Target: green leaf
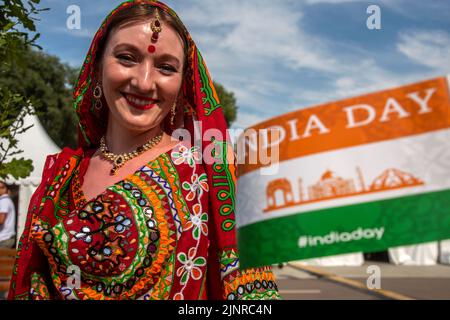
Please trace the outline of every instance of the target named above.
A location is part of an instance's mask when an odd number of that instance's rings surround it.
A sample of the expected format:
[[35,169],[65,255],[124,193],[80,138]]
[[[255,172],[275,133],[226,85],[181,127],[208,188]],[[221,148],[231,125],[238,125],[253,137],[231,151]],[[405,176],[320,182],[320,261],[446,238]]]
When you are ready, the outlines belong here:
[[200,231],[198,227],[195,227],[193,233],[193,235],[194,239],[198,240],[200,236]]
[[183,285],[187,282],[189,274],[187,274],[189,273],[185,271],[183,274],[182,279],[181,277],[180,283]]
[[191,185],[189,183],[185,182],[183,182],[182,186],[184,190],[190,190],[191,189]]
[[19,159],[14,159],[7,163],[2,163],[0,166],[0,176],[3,180],[4,179],[9,175],[13,176],[15,179],[24,178],[28,177],[33,170],[34,168],[32,164],[32,160],[28,159],[26,161],[23,157]]
[[182,253],[181,252],[178,256],[178,260],[183,263],[185,263],[187,261],[187,257],[186,254]]
[[15,23],[11,21],[11,22],[8,23],[2,28],[4,32],[6,32],[12,28],[13,28]]
[[206,264],[206,259],[202,257],[198,257],[198,258],[194,260],[194,264],[197,266],[202,266]]
[[14,121],[13,119],[8,119],[4,121],[3,121],[1,125],[3,127],[1,128],[6,128],[10,126]]

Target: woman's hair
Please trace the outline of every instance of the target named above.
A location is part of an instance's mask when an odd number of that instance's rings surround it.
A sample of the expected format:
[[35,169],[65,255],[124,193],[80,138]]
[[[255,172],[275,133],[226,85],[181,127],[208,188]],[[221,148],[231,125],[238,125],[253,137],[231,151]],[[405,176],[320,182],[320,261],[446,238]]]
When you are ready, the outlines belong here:
[[180,36],[183,42],[184,58],[183,74],[184,76],[187,66],[189,42],[186,36],[186,32],[185,28],[181,22],[163,10],[149,4],[136,4],[125,10],[122,10],[113,16],[109,23],[104,36],[99,43],[94,63],[97,67],[103,56],[107,41],[110,34],[113,29],[130,22],[145,21],[155,17],[155,11],[157,10],[162,21],[171,26]]

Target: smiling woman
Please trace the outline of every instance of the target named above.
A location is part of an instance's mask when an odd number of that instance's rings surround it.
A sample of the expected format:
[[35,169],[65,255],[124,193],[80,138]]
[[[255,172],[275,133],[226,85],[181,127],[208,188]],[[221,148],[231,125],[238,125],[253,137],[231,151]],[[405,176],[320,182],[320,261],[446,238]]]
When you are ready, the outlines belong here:
[[[226,139],[226,124],[214,86],[202,57],[191,37],[175,13],[165,5],[156,1],[127,1],[112,11],[94,37],[74,91],[74,104],[79,120],[79,150],[64,149],[61,153],[47,157],[42,182],[31,199],[26,226],[18,247],[18,254],[9,294],[9,299],[279,299],[274,277],[269,267],[240,270],[236,241],[235,218],[235,172],[233,151]],[[209,151],[214,162],[202,163],[202,150],[192,141],[180,141],[171,137],[173,131],[182,128],[194,135],[194,121],[201,121],[203,131],[214,130],[216,136],[202,142],[202,148]]]

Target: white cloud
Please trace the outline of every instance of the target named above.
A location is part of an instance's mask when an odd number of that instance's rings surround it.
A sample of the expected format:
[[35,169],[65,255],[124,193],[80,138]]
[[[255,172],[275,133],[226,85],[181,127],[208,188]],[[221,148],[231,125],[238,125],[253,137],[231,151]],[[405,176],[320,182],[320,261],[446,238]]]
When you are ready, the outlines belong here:
[[335,73],[339,68],[335,55],[328,47],[328,43],[324,39],[318,38],[304,31],[302,27],[303,12],[295,0],[288,0],[276,3],[268,0],[250,1],[231,0],[226,2],[215,2],[207,0],[197,0],[186,5],[179,2],[179,8],[173,6],[190,31],[201,51],[214,79],[220,82],[228,89],[234,92],[240,107],[238,115],[238,127],[245,127],[287,110],[285,106],[280,106],[279,98],[291,96],[295,83],[286,79],[301,70],[315,70],[319,72]]
[[345,68],[340,76],[336,78],[333,86],[336,94],[337,98],[344,98],[361,94],[385,89],[405,83],[406,75],[399,75],[379,67],[375,61],[371,59],[365,59],[355,62],[354,64]]
[[417,63],[444,72],[450,72],[450,34],[447,32],[439,30],[428,31],[424,30],[416,30],[412,31],[407,31],[399,34],[399,41],[397,44],[398,51]]
[[235,129],[244,129],[264,121],[268,119],[268,117],[262,117],[254,113],[244,112],[240,112],[235,123],[233,123],[232,128]]
[[293,101],[292,106],[293,110],[303,107],[307,107],[366,94],[412,83],[443,75],[441,73],[431,70],[427,72],[398,73],[379,67],[375,61],[370,59],[363,60],[354,62],[352,66],[344,67],[339,75],[333,77],[327,85],[316,89],[302,90],[295,93],[292,97]]
[[58,26],[59,27],[54,27],[50,29],[50,32],[55,33],[65,34],[71,36],[83,38],[86,38],[90,40],[94,37],[96,31],[92,31],[94,30],[88,28],[82,27],[79,29],[70,29],[65,26],[64,27]]
[[[299,9],[293,10],[293,0],[274,3],[273,1],[261,0],[257,2],[232,0],[220,3],[204,0],[199,0],[189,7],[183,8],[181,17],[192,30],[202,30],[214,28],[223,31],[215,33],[201,32],[195,37],[199,42],[201,47],[209,48],[209,55],[226,52],[229,59],[233,61],[247,57],[252,64],[264,62],[269,64],[275,61],[292,69],[306,68],[331,72],[337,65],[333,55],[328,55],[325,42],[311,36],[302,31],[301,26],[302,13]],[[204,17],[215,17],[209,20]]]

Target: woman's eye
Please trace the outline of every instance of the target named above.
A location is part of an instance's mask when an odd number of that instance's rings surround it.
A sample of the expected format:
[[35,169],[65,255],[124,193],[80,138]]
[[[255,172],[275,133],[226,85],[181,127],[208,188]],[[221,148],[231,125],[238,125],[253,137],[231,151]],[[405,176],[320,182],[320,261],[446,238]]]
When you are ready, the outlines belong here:
[[135,62],[134,58],[130,55],[118,55],[117,58],[119,61],[127,63],[131,63]]
[[160,68],[161,69],[163,73],[170,74],[176,72],[177,70],[176,68],[170,65],[164,64],[166,65],[161,65]]

